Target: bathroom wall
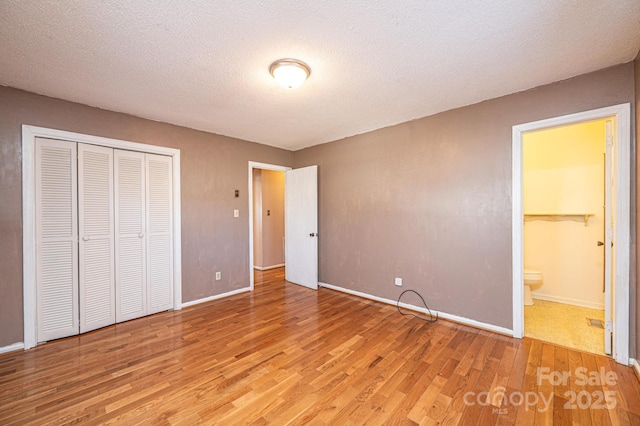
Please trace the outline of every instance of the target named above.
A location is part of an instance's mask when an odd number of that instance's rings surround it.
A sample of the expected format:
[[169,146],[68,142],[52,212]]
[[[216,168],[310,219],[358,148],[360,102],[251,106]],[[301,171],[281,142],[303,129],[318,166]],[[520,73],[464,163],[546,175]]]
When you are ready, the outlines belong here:
[[592,122],[529,133],[524,136],[524,213],[594,213],[585,227],[584,222],[566,219],[555,221],[542,220],[528,221],[525,215],[524,238],[524,258],[525,268],[540,270],[543,274],[543,285],[532,285],[533,297],[541,299],[600,309],[604,308],[603,278],[604,270],[604,247],[596,244],[604,239],[604,182],[605,120]]
[[254,169],[254,269],[268,269],[284,265],[284,173],[278,171]]

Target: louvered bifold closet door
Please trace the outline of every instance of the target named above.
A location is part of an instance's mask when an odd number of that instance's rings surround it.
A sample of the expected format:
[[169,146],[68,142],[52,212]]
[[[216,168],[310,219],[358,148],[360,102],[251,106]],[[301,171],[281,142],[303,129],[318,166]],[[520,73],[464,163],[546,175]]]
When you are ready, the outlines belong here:
[[148,267],[147,271],[148,293],[148,314],[171,309],[173,305],[173,232],[172,191],[172,159],[166,156],[146,154],[147,188],[147,251]]
[[146,301],[147,297],[146,284],[145,221],[145,178],[145,153],[115,150],[115,189],[116,245],[116,321],[121,322],[146,315]]
[[62,337],[78,334],[78,277],[77,273],[78,255],[77,232],[78,228],[77,207],[77,178],[76,143],[48,139],[36,138],[36,269],[37,341],[41,342]]
[[115,323],[114,243],[113,162],[113,149],[83,144],[78,144],[78,196],[79,218],[79,284],[80,332],[82,333]]

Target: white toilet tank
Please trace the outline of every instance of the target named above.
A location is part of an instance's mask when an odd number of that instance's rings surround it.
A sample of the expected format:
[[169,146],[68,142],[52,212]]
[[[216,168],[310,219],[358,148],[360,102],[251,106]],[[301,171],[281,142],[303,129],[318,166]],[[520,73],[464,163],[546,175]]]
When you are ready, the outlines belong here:
[[528,269],[524,269],[524,281],[530,283],[535,283],[541,281],[542,281],[542,272],[538,271],[539,270]]

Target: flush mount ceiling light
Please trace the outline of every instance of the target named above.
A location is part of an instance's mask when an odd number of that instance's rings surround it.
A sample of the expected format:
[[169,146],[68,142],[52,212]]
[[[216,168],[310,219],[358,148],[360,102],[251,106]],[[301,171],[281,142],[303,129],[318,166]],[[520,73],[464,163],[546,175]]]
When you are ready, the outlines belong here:
[[276,82],[286,88],[294,89],[302,85],[309,76],[311,72],[310,68],[304,63],[295,59],[281,59],[272,63],[269,70]]

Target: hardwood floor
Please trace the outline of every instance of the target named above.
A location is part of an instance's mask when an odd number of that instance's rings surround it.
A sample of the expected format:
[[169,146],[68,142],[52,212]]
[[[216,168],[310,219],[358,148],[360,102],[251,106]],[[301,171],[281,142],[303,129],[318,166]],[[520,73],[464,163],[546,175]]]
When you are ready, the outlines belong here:
[[529,339],[519,340],[441,320],[433,324],[400,315],[394,307],[325,289],[314,291],[285,282],[282,268],[257,274],[255,291],[173,312],[163,313],[45,344],[34,349],[0,356],[0,424],[197,424],[425,424],[538,425],[563,424],[604,425],[640,424],[640,386],[631,368],[616,364],[610,359]]

